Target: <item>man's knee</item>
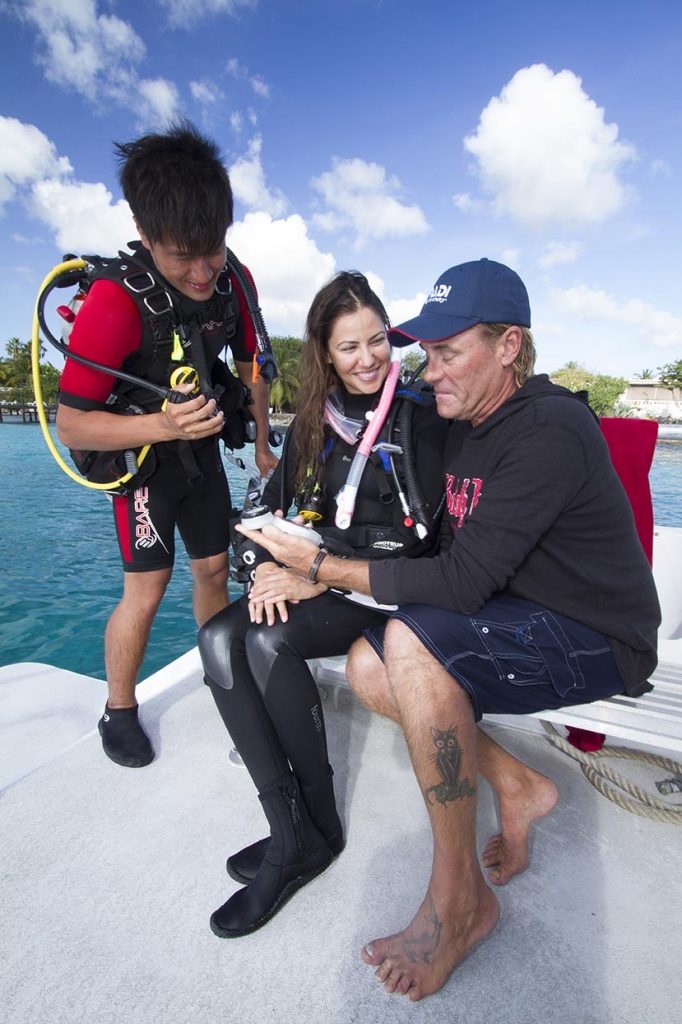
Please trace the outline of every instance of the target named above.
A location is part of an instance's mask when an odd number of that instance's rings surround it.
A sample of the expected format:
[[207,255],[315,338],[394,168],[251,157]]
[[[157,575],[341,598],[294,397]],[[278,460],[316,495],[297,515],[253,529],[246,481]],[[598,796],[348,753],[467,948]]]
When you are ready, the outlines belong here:
[[381,660],[367,640],[360,638],[352,646],[347,657],[346,674],[349,683],[353,691],[364,704],[371,709],[383,711],[386,700],[390,693],[385,671]]
[[165,593],[171,574],[171,570],[159,570],[154,572],[144,573],[132,573],[128,572],[124,574],[124,591],[120,604],[134,613],[139,620],[151,622],[154,618]]
[[199,588],[206,588],[211,589],[226,586],[229,572],[229,563],[227,553],[200,559],[191,559],[190,564],[195,586]]
[[[470,703],[468,691],[452,673],[448,671],[422,640],[410,627],[400,620],[391,619],[385,628],[383,649],[385,665],[391,691],[395,695],[397,687],[408,688],[412,692],[414,679],[419,678],[421,695],[425,699],[438,688],[446,688],[453,701],[462,702],[466,705]],[[400,671],[408,667],[408,672]]]
[[346,677],[352,689],[356,691],[360,689],[372,671],[376,671],[377,665],[381,666],[381,662],[371,646],[366,639],[360,638],[354,642],[348,653],[346,665]]

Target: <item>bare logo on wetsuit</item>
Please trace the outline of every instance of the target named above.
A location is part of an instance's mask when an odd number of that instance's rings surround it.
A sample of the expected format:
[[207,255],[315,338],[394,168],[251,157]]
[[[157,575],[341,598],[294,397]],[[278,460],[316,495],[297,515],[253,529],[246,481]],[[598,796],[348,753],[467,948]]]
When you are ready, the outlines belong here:
[[148,487],[142,487],[135,490],[134,495],[135,527],[135,548],[138,550],[152,548],[158,541],[167,553],[167,551],[151,519],[147,505],[149,498]]
[[448,515],[454,520],[453,525],[460,529],[463,525],[466,516],[470,516],[477,505],[482,492],[483,481],[479,478],[465,478],[461,480],[446,472],[445,479],[445,484]]

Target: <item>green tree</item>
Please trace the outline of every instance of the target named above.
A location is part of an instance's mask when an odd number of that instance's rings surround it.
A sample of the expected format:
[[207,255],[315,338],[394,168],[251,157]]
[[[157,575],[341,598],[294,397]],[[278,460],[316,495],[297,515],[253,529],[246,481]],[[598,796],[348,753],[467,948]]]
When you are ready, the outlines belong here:
[[682,388],[682,359],[671,363],[665,364],[658,368],[658,374],[661,385],[668,388]]
[[[11,401],[25,402],[34,400],[31,360],[32,342],[22,342],[19,338],[13,337],[6,344],[6,358],[0,361],[0,384],[8,390],[7,399]],[[56,403],[59,384],[60,373],[53,365],[43,362],[46,351],[41,343],[39,352],[40,366],[40,384],[44,403],[51,405]]]
[[421,350],[410,350],[402,355],[401,360],[401,372],[403,376],[410,375],[415,372],[420,365],[424,362],[425,356]]
[[652,380],[654,375],[652,369],[646,368],[639,372],[634,375],[636,379],[646,380]]
[[276,412],[290,412],[295,408],[299,387],[299,363],[304,343],[298,338],[290,336],[274,336],[271,340],[279,375],[271,386],[270,395],[271,403]]
[[623,378],[618,378],[605,375],[593,374],[581,365],[574,361],[569,361],[564,367],[549,374],[552,381],[574,392],[584,391],[588,393],[590,405],[598,416],[610,416],[615,414],[619,396],[627,389],[627,380]]

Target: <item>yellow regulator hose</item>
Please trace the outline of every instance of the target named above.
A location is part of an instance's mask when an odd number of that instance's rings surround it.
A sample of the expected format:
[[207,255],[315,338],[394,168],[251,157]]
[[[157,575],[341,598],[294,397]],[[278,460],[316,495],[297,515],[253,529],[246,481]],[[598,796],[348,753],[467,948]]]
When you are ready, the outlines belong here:
[[[38,313],[38,302],[45,289],[59,276],[74,270],[83,270],[87,265],[83,259],[72,259],[58,265],[45,277],[38,294],[33,320],[31,355],[31,363],[34,393],[38,418],[46,444],[54,459],[67,476],[82,486],[99,491],[108,491],[118,487],[129,481],[136,474],[128,473],[108,483],[97,483],[86,480],[75,471],[66,463],[55,445],[49,430],[47,415],[43,405],[39,373],[40,361],[40,329]],[[139,470],[152,445],[147,444],[142,448],[137,461]]]

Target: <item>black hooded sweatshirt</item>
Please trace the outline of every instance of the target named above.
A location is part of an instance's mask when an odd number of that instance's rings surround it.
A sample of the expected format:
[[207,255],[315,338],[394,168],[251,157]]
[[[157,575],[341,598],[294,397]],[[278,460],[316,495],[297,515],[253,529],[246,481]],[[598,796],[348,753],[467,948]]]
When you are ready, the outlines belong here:
[[453,421],[446,445],[444,465],[447,502],[440,552],[433,558],[384,560],[370,564],[371,593],[379,603],[422,603],[472,615],[494,596],[506,595],[530,601],[584,624],[607,637],[628,694],[636,696],[651,688],[646,681],[656,666],[656,635],[660,620],[660,609],[650,566],[637,535],[631,506],[613,466],[601,430],[589,407],[576,395],[550,382],[546,375],[536,375],[477,427]]

